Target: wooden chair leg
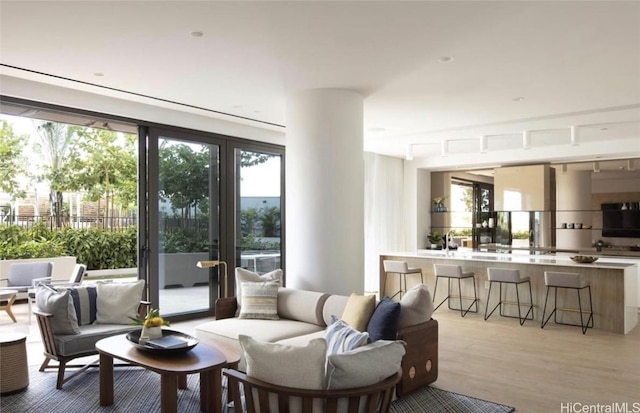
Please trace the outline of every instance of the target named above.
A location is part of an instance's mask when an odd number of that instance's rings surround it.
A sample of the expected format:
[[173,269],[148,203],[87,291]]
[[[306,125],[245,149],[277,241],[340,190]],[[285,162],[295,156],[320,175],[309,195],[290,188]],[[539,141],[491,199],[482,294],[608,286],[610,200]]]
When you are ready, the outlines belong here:
[[61,390],[64,382],[64,377],[66,365],[66,362],[60,361],[59,360],[58,372],[56,388]]
[[45,357],[45,359],[42,364],[40,368],[39,369],[40,372],[42,372],[47,368],[48,368],[49,363],[51,360],[51,358],[47,357]]

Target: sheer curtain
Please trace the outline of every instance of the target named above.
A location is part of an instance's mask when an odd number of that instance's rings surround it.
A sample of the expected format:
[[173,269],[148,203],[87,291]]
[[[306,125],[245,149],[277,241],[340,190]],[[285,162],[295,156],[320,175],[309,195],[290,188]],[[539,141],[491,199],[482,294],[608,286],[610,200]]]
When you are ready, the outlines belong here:
[[369,293],[378,292],[379,286],[379,254],[387,252],[404,251],[403,187],[404,183],[404,161],[397,158],[366,152],[364,156],[365,162],[365,221],[364,226],[365,230],[365,291]]

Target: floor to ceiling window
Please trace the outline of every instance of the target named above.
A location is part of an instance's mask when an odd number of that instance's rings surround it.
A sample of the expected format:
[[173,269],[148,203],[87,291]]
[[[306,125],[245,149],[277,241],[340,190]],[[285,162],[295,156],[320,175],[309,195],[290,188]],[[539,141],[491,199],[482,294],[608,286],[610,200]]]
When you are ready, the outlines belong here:
[[[116,141],[130,145],[119,155],[113,156],[115,169],[110,171],[106,180],[86,180],[83,191],[77,191],[69,199],[66,192],[61,203],[52,196],[47,215],[59,210],[61,227],[76,225],[101,226],[113,228],[126,222],[131,236],[119,237],[119,248],[131,257],[127,264],[111,263],[96,264],[91,270],[113,271],[147,280],[147,297],[163,314],[178,319],[213,314],[215,300],[223,294],[226,280],[229,295],[234,294],[234,267],[239,266],[262,273],[282,267],[284,222],[284,147],[251,141],[238,138],[137,121],[3,97],[0,101],[0,114],[8,114],[25,122],[35,119],[54,122],[74,128],[96,128],[95,137],[117,135]],[[14,209],[23,193],[17,189],[11,194],[5,193],[8,202],[0,203],[0,226],[12,223]],[[2,143],[21,149],[26,138],[5,128]],[[80,143],[88,148],[95,143],[85,131],[77,135]],[[213,260],[227,263],[207,268],[197,268],[197,262]],[[88,223],[81,213],[96,210],[95,222]],[[96,209],[87,207],[89,191],[95,198]],[[129,209],[119,208],[116,201],[129,201]],[[38,215],[38,202],[28,210]],[[130,156],[134,160],[130,166],[125,162]],[[103,141],[102,152],[109,152]],[[86,157],[88,149],[79,152]],[[49,191],[43,195],[49,201]],[[59,222],[47,216],[47,221]],[[105,189],[105,182],[112,186]]]

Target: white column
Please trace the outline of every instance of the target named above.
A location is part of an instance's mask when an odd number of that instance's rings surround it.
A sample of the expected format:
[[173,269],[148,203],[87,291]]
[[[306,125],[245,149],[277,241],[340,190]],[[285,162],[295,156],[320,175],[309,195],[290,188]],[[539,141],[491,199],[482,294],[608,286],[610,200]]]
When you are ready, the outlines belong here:
[[353,91],[333,89],[313,89],[299,92],[290,97],[287,108],[286,155],[286,274],[288,287],[348,295],[353,292],[364,293],[364,170],[363,147],[363,97]]

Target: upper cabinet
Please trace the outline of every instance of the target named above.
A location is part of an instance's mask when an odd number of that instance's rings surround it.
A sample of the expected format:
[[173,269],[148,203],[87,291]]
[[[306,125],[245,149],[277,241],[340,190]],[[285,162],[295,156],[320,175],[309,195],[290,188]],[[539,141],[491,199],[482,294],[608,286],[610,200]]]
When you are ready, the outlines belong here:
[[547,211],[555,209],[555,172],[547,163],[542,165],[535,165],[508,167],[496,168],[494,174],[494,207],[496,211]]

